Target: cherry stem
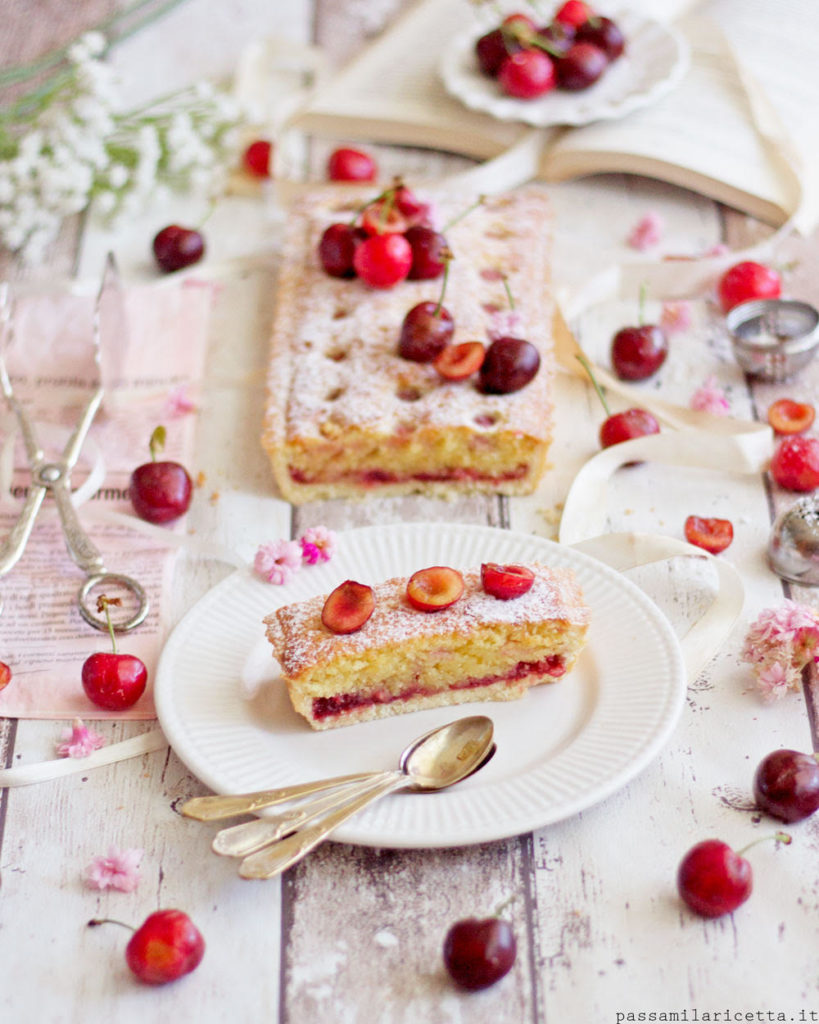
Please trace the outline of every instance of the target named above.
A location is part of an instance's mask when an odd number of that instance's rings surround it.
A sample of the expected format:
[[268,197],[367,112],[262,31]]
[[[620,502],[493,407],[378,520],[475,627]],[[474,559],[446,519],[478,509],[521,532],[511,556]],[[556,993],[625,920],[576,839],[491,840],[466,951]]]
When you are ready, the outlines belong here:
[[592,370],[591,365],[584,355],[576,352],[576,357],[583,367],[587,374],[601,402],[607,417],[611,415],[610,410],[602,390]]
[[511,311],[514,312],[515,308],[515,304],[513,295],[506,275],[504,275],[502,279]]
[[440,318],[443,307],[443,303],[448,282],[450,265],[453,255],[449,249],[445,248],[440,252],[444,262],[442,285],[437,305],[433,314],[433,317]]
[[89,928],[111,923],[121,926],[133,932],[136,930],[133,926],[117,919],[103,918],[102,919],[96,918],[92,918],[86,923]]
[[758,844],[772,839],[776,842],[788,845],[792,842],[792,837],[787,833],[781,831],[771,835],[762,836],[756,839],[747,844],[737,852],[737,856],[742,856],[752,847]]
[[112,601],[103,594],[97,599],[97,610],[104,613],[112,646],[113,654],[117,653],[116,639],[109,608]]
[[486,196],[481,194],[474,203],[448,221],[442,229],[442,233],[444,234],[468,215],[485,202]]
[[390,195],[394,195],[397,190],[403,183],[401,178],[396,177],[391,185],[373,198],[368,200],[357,207],[349,223],[349,227],[354,227],[359,217],[368,207],[384,200]]
[[647,291],[647,285],[644,281],[640,286],[638,304],[638,313],[639,325],[642,326],[645,322],[645,307]]
[[166,430],[164,426],[158,425],[154,430],[149,441],[149,448],[152,461],[156,462],[157,453],[164,449],[166,440]]

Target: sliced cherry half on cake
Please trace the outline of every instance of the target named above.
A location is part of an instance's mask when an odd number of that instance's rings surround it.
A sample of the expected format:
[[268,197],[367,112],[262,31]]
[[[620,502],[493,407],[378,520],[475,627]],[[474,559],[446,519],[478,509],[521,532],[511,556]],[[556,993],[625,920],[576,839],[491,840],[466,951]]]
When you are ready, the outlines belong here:
[[509,600],[521,597],[532,588],[534,580],[534,573],[527,567],[515,564],[501,564],[489,562],[481,564],[481,580],[484,591],[489,594],[502,600]]
[[484,345],[478,341],[469,341],[446,347],[435,359],[433,364],[438,373],[447,380],[464,380],[479,370],[484,360],[486,351]]
[[416,571],[407,582],[406,596],[411,605],[418,610],[429,612],[439,611],[451,606],[461,597],[464,589],[464,580],[457,570],[443,566],[434,566]]
[[375,606],[373,587],[347,579],[328,595],[322,610],[321,619],[324,626],[332,632],[338,634],[350,634],[360,629],[371,616]]

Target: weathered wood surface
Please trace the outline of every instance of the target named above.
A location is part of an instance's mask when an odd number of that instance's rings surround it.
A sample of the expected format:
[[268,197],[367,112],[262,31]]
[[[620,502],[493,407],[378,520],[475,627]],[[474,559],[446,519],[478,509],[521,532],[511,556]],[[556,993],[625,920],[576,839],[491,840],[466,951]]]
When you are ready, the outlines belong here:
[[[791,500],[763,480],[643,465],[620,473],[609,499],[609,528],[681,535],[687,513],[732,517],[738,536],[726,556],[742,573],[748,593],[742,620],[722,652],[691,686],[680,723],[663,754],[620,793],[572,819],[527,835],[465,849],[394,851],[328,844],[278,882],[258,884],[238,880],[234,865],[209,853],[210,828],[181,818],[176,809],[185,798],[206,791],[169,750],[44,785],[5,791],[0,801],[0,1018],[17,1022],[166,1019],[407,1024],[418,1022],[614,1022],[618,1013],[686,1011],[689,1019],[734,1020],[725,1013],[787,1013],[787,1020],[819,1008],[819,976],[816,972],[819,826],[814,820],[795,827],[790,849],[762,845],[754,851],[755,893],[748,905],[718,922],[703,922],[682,910],[673,887],[677,862],[692,843],[716,835],[737,846],[774,829],[751,808],[750,779],[759,758],[776,746],[819,747],[801,697],[765,707],[750,690],[750,675],[737,661],[744,629],[757,612],[789,595],[814,604],[814,591],[783,588],[764,566],[764,546],[773,513]],[[319,503],[292,510],[274,497],[256,441],[262,396],[257,384],[270,308],[269,270],[263,268],[227,285],[225,307],[242,310],[238,322],[223,313],[215,332],[230,333],[230,347],[214,345],[207,413],[201,417],[197,464],[220,497],[191,524],[200,536],[237,545],[322,523],[339,530],[372,522],[445,521],[489,523],[553,538],[563,496],[575,472],[596,449],[600,410],[593,393],[578,380],[561,379],[553,471],[535,498],[440,503],[418,498],[360,504]],[[737,248],[760,235],[759,226],[693,195],[650,181],[609,176],[555,187],[557,281],[575,284],[613,260],[630,257],[623,241],[633,223],[650,208],[663,213],[674,251],[698,252],[721,240]],[[219,15],[253,35],[264,22],[298,42],[318,41],[336,64],[347,59],[406,3],[351,0],[293,0],[282,23],[263,0],[224,0]],[[208,940],[207,957],[195,974],[172,986],[151,991],[132,983],[122,959],[124,932],[84,927],[92,915],[137,922],[159,906],[181,906],[196,920]],[[711,372],[728,384],[735,414],[762,417],[775,396],[819,399],[817,364],[791,387],[748,385],[714,337],[693,330],[679,338],[660,380],[664,395],[683,404]],[[456,992],[443,971],[439,949],[448,926],[459,917],[488,915],[503,906],[515,926],[520,952],[511,976],[479,996]],[[15,24],[1,43],[5,62],[29,56],[101,17],[112,5],[33,3],[5,5]],[[118,238],[101,238],[78,219],[66,226],[48,271],[94,275],[103,245],[113,245],[137,266],[166,211],[155,211]],[[143,882],[134,894],[94,893],[81,884],[82,867],[110,846],[144,848]],[[0,749],[8,766],[52,757],[57,722],[1,722]],[[681,629],[701,605],[685,572],[667,568],[637,576]],[[429,176],[466,166],[459,158],[413,150],[377,148],[382,169]],[[231,217],[215,216],[208,231],[230,249],[236,231],[258,231],[258,239],[242,239],[250,252],[264,246],[266,225],[247,200],[232,200]],[[819,303],[819,237],[791,244],[785,256],[799,260],[788,281],[791,292]],[[179,615],[226,573],[220,563],[183,564],[175,614]],[[185,12],[191,77],[209,73],[209,64],[197,63],[197,41],[210,39],[214,6],[191,0]],[[579,325],[580,339],[592,354],[605,352],[607,332],[627,312],[620,307],[591,311]],[[176,46],[161,21],[146,32],[157,61]],[[328,146],[314,141],[304,175],[320,179]],[[143,730],[137,724],[105,724],[99,729],[112,741]],[[20,278],[20,268],[5,260],[3,274]]]

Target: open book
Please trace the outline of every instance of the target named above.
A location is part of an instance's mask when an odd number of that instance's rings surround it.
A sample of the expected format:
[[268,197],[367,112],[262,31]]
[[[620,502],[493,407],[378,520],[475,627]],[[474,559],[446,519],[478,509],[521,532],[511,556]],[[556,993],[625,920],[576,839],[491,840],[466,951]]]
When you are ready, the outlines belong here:
[[[815,45],[819,35],[819,4],[814,0],[778,0],[775,13],[767,0],[645,0],[628,6],[658,20],[673,20],[691,46],[691,66],[678,86],[651,105],[614,121],[600,121],[577,128],[539,129],[544,136],[537,176],[555,182],[594,173],[627,172],[658,178],[710,197],[776,226],[793,216],[801,230],[810,230],[819,220],[819,64]],[[465,0],[422,0],[322,89],[302,110],[294,125],[305,131],[337,137],[437,148],[482,160],[498,156],[533,129],[468,109],[446,92],[438,72],[442,54],[451,39],[476,19],[475,7]]]

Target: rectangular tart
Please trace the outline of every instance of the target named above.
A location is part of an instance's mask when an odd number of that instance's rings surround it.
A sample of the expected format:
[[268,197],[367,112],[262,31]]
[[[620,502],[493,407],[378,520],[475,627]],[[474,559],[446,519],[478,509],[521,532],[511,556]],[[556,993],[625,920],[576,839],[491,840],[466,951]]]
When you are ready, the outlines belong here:
[[456,604],[436,612],[419,611],[406,600],[406,578],[393,578],[374,587],[375,608],[367,622],[356,633],[336,635],[321,623],[325,595],[285,606],[265,618],[266,634],[279,663],[293,708],[315,729],[321,730],[433,707],[479,701],[510,700],[522,697],[530,686],[559,679],[572,669],[585,641],[590,616],[579,585],[572,571],[533,564],[534,582],[527,594],[505,601],[484,592],[479,569],[463,572],[464,590]]
[[[445,381],[431,364],[403,359],[398,353],[399,332],[406,312],[419,302],[439,300],[441,280],[405,280],[389,289],[374,289],[358,279],[334,278],[325,273],[316,254],[322,233],[333,222],[349,222],[373,191],[322,189],[303,195],[291,208],[284,238],[268,369],[266,407],[262,441],[281,495],[293,503],[342,497],[387,496],[417,492],[448,498],[467,492],[516,494],[533,492],[543,475],[552,434],[554,361],[552,347],[553,304],[549,278],[552,212],[541,188],[534,186],[490,197],[445,232],[453,257],[444,301],[456,324],[452,344],[509,335],[524,338],[537,347],[541,361],[537,375],[523,389],[507,394],[482,394],[475,376],[461,381]],[[418,193],[428,201],[438,228],[467,209],[473,196]]]

